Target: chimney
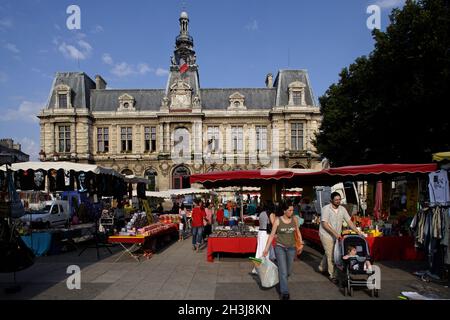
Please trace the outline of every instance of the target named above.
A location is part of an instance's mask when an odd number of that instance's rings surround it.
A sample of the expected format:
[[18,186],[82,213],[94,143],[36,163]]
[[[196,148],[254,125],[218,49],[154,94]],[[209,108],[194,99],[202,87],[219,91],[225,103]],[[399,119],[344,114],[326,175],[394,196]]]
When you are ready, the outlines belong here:
[[95,80],[96,85],[96,89],[99,90],[99,89],[102,90],[106,89],[106,85],[107,85],[106,81],[99,75],[96,75]]
[[273,86],[273,76],[270,72],[269,74],[267,74],[265,82],[267,88],[272,88]]

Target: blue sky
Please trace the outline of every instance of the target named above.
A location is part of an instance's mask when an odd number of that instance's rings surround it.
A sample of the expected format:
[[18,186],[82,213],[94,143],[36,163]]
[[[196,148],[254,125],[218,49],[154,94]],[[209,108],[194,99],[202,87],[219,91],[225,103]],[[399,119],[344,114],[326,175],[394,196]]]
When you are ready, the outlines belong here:
[[[38,159],[39,145],[39,123],[35,116],[44,105],[49,95],[54,74],[60,71],[84,71],[93,79],[97,73],[104,77],[110,88],[164,88],[167,80],[167,72],[176,36],[179,30],[178,17],[184,6],[190,17],[190,33],[193,37],[200,71],[200,83],[203,88],[232,87],[263,87],[266,73],[276,74],[279,69],[308,69],[316,99],[323,94],[330,85],[338,80],[338,73],[360,56],[368,54],[373,48],[373,41],[370,30],[365,26],[369,15],[365,12],[369,5],[376,4],[380,6],[382,15],[381,28],[385,29],[389,22],[388,16],[393,7],[403,6],[405,0],[284,0],[276,1],[254,0],[229,0],[225,1],[207,0],[165,1],[133,0],[123,1],[7,0],[1,0],[0,5],[0,137],[10,137],[22,144],[22,149],[34,159]],[[81,30],[69,30],[66,26],[67,17],[66,8],[72,4],[78,5],[81,10]]]

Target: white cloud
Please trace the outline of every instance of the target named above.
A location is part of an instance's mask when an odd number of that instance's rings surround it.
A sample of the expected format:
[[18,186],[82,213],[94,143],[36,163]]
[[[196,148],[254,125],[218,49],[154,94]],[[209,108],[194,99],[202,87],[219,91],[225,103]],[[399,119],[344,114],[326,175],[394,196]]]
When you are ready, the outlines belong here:
[[25,137],[24,137],[20,139],[13,139],[16,141],[21,144],[21,151],[29,155],[30,155],[30,161],[38,161],[39,159],[40,146],[38,142],[37,142],[31,138]]
[[103,53],[102,60],[105,64],[111,65],[113,64],[113,60],[110,54],[106,53],[104,55]]
[[13,24],[12,19],[10,18],[1,18],[0,21],[0,29],[12,28]]
[[161,68],[157,68],[157,70],[155,72],[156,75],[159,76],[165,76],[169,74],[169,71],[165,69]]
[[41,102],[22,101],[22,102],[17,109],[7,109],[3,115],[0,119],[0,121],[17,121],[29,123],[39,123],[37,116],[40,110],[44,108],[45,103]]
[[102,26],[98,25],[96,25],[91,31],[91,33],[98,34],[96,33],[100,33],[104,31],[104,28]]
[[0,72],[0,83],[4,83],[7,82],[8,78],[8,75],[5,73],[1,71]]
[[134,74],[135,72],[132,66],[124,62],[121,63],[118,64],[117,63],[111,71],[111,73],[119,77],[123,77]]
[[252,21],[245,26],[246,29],[250,31],[257,31],[259,29],[257,20],[254,20]]
[[[87,42],[84,40],[78,40],[77,43],[78,47],[75,45],[68,44],[64,41],[61,45],[60,43],[58,50],[67,58],[75,60],[84,60],[88,58],[91,54],[92,50],[92,46]],[[54,43],[59,41],[56,39],[54,39]]]
[[124,77],[132,75],[144,75],[150,72],[154,72],[154,69],[150,67],[147,63],[140,63],[136,65],[131,64],[124,62],[118,63],[114,63],[112,56],[108,52],[102,55],[102,62],[113,67],[110,72],[118,77]]
[[81,48],[85,51],[90,53],[92,50],[92,46],[90,44],[83,40],[79,40],[78,43]]
[[147,73],[152,71],[152,69],[146,64],[144,63],[142,63],[138,65],[137,68],[138,73],[144,75]]
[[383,9],[388,9],[396,7],[400,7],[405,4],[405,0],[379,0],[375,3]]
[[15,44],[9,43],[7,43],[4,47],[10,51],[14,53],[20,53],[20,51]]

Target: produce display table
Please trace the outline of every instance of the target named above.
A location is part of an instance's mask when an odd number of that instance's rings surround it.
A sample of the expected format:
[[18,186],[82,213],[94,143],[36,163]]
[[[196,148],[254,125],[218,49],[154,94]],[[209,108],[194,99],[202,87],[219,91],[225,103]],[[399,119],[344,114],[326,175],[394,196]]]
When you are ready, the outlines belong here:
[[374,260],[389,260],[396,261],[400,260],[407,261],[416,261],[425,259],[423,252],[417,251],[414,246],[414,241],[413,237],[409,236],[384,236],[382,237],[366,237],[370,250],[371,254]]
[[318,229],[308,228],[303,228],[303,226],[300,230],[302,235],[302,238],[311,242],[318,245],[322,245],[321,242]]
[[[111,236],[108,238],[108,242],[111,243],[117,243],[122,247],[124,251],[122,253],[115,261],[115,262],[119,261],[122,256],[127,253],[134,259],[138,262],[139,262],[139,257],[133,254],[136,250],[138,250],[145,241],[147,237],[137,235],[139,236]],[[132,244],[130,248],[127,247],[123,244]]]
[[[159,232],[149,235],[124,236],[118,235],[109,237],[108,240],[109,243],[118,243],[123,249],[122,254],[114,261],[116,262],[120,260],[123,255],[127,253],[134,259],[139,262],[139,256],[135,255],[134,252],[141,248],[144,243],[149,240],[153,238],[158,238],[158,237],[172,233],[178,232],[178,224],[170,224],[167,229],[159,231]],[[129,248],[124,245],[126,244],[132,244]]]
[[[415,250],[413,237],[409,236],[383,236],[381,237],[366,237],[367,241],[372,258],[376,261],[390,260],[393,261],[415,261],[424,259],[424,253]],[[316,244],[321,245],[319,234],[319,230],[311,228],[301,228],[301,231],[303,239],[308,240]]]
[[238,253],[255,253],[257,248],[257,237],[210,237],[208,239],[207,262],[214,262],[214,256],[213,256],[215,252]]

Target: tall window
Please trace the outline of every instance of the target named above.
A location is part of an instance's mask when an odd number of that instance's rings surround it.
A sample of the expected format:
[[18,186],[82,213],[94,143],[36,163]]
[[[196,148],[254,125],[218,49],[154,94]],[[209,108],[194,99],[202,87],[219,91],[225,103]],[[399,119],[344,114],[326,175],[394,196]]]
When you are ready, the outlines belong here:
[[145,132],[145,151],[150,152],[155,152],[156,150],[156,127],[146,127],[144,128]]
[[98,128],[97,131],[97,148],[98,152],[102,152],[107,153],[109,150],[109,129],[107,128]]
[[64,153],[66,153],[70,152],[71,145],[70,140],[70,126],[62,125],[64,126],[58,126],[59,136],[58,135],[59,141],[59,152]]
[[294,105],[301,105],[302,103],[302,92],[300,91],[293,91],[293,101]]
[[303,144],[303,123],[292,123],[291,126],[291,149],[294,150],[299,151],[304,149]]
[[156,179],[157,173],[156,171],[152,169],[147,169],[149,170],[146,170],[144,175],[150,182],[147,186],[147,190],[150,191],[156,191]]
[[67,98],[67,94],[60,94],[62,93],[58,94],[58,107],[61,108],[68,108]]
[[267,127],[265,126],[256,126],[256,145],[257,151],[266,151],[267,149]]
[[131,152],[132,150],[132,128],[130,127],[122,127],[121,130],[121,151],[124,152]]
[[217,126],[209,126],[207,130],[208,147],[208,151],[209,151],[212,153],[219,152],[219,142],[220,144],[219,135],[219,127]]
[[243,127],[241,126],[233,126],[232,129],[232,141],[233,151],[235,152],[239,152],[243,151]]

